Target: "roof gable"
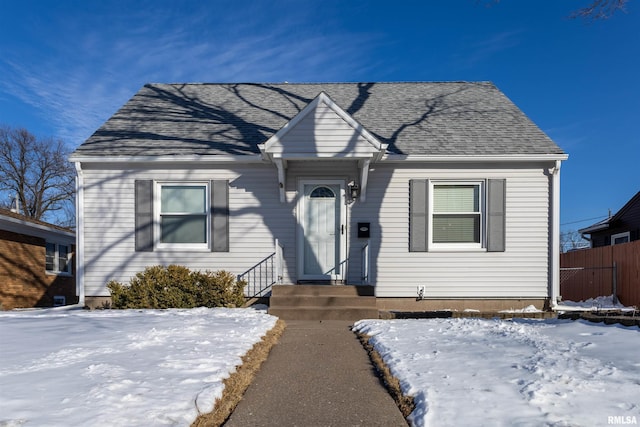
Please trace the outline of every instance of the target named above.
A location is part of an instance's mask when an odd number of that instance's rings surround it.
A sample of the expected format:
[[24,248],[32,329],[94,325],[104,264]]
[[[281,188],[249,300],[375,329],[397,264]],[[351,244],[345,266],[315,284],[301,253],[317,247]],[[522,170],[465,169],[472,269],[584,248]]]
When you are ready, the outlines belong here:
[[386,145],[379,141],[350,115],[338,106],[326,93],[322,92],[298,114],[263,144],[259,145],[260,151],[274,157],[286,158],[331,157],[369,158],[386,150]]

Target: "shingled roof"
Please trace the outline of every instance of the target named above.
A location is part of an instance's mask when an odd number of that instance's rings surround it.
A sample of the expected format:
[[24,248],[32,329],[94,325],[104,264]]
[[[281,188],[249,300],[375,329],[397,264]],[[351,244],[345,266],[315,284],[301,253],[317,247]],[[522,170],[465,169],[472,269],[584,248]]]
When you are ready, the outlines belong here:
[[259,154],[258,144],[264,143],[322,92],[326,94],[381,142],[388,145],[387,153],[413,155],[518,155],[563,154],[562,150],[495,86],[487,82],[413,82],[405,83],[225,84],[147,84],[75,151],[73,158],[96,157],[187,155],[244,155]]
[[[54,231],[59,231],[67,233],[75,233],[74,230],[67,227],[60,226],[50,223],[39,220],[20,214],[4,208],[0,208],[0,221],[10,222],[10,218],[26,225],[29,225],[40,228],[45,228],[50,229]],[[0,229],[2,226],[0,223]]]

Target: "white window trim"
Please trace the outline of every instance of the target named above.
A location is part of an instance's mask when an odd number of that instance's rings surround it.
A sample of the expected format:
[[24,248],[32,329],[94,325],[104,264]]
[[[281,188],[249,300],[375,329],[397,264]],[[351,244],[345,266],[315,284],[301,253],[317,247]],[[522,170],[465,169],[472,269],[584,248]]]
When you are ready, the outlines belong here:
[[[430,251],[460,251],[460,250],[472,252],[473,251],[486,252],[486,180],[429,180],[429,188],[428,195],[429,199],[428,204],[429,211],[428,212],[429,245]],[[474,185],[479,186],[479,194],[480,234],[479,243],[440,243],[434,242],[433,222],[434,212],[434,186],[439,185]]]
[[[206,181],[155,181],[153,208],[154,222],[154,248],[158,250],[163,250],[200,251],[211,251],[211,199],[210,201],[211,194],[210,183]],[[186,187],[193,186],[205,186],[206,230],[206,243],[161,243],[161,202],[162,186],[182,186]]]
[[[72,265],[73,255],[71,249],[71,245],[59,243],[54,241],[45,241],[45,270],[46,274],[65,276],[72,276]],[[46,245],[49,243],[55,246],[53,263],[54,269],[50,270],[46,268]],[[60,253],[59,248],[62,246],[67,248],[67,259],[66,270],[59,270],[59,255]]]
[[[627,242],[623,242],[626,243],[631,242],[630,233],[629,231],[625,232],[614,234],[611,237],[611,246],[616,245],[615,241],[616,240],[614,239],[627,237]],[[619,243],[617,244],[621,244],[623,243]]]

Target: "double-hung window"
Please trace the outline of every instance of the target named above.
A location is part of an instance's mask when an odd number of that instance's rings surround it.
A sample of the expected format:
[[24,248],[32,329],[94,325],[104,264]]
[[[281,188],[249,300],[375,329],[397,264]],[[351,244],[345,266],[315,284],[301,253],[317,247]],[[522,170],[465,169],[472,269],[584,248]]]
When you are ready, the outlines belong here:
[[452,182],[431,182],[432,208],[430,213],[433,247],[458,247],[465,246],[471,248],[475,247],[480,248],[483,236],[482,229],[483,219],[482,182],[466,182],[460,183]]
[[189,182],[176,182],[145,180],[135,180],[135,224],[134,243],[136,252],[151,252],[157,250],[188,250],[222,252],[229,252],[229,182],[225,180],[217,180]]
[[210,242],[209,209],[210,205],[208,183],[158,183],[159,200],[157,213],[158,217],[158,247],[176,247],[200,249],[208,248]]
[[481,247],[482,239],[482,184],[478,182],[450,183],[433,182],[431,194],[433,198],[432,209],[430,213],[433,246],[449,247],[456,246]]
[[505,179],[459,180],[446,180],[413,179],[409,183],[409,252],[426,252],[432,250],[485,250],[489,252],[505,252],[506,183]]
[[66,245],[50,242],[46,242],[45,249],[45,266],[46,272],[56,274],[71,274],[71,252],[68,245]]

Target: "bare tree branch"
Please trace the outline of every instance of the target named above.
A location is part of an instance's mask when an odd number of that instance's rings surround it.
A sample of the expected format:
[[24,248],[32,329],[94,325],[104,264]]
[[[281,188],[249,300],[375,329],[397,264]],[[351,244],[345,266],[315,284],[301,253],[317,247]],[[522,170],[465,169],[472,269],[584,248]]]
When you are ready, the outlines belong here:
[[582,18],[592,21],[608,19],[614,15],[618,10],[626,14],[626,5],[629,0],[595,0],[586,7],[574,11],[570,16],[571,19]]
[[560,247],[561,252],[567,252],[573,250],[580,249],[584,249],[590,247],[590,242],[583,237],[578,231],[572,230],[568,230],[560,233]]
[[29,217],[40,220],[45,214],[60,210],[64,213],[63,217],[51,218],[66,225],[73,222],[73,218],[67,218],[68,213],[72,211],[68,206],[73,204],[75,188],[75,172],[71,164],[67,159],[69,152],[62,141],[50,139],[38,139],[27,130],[1,126],[0,131],[0,205],[10,206],[17,196],[22,213]]
[[[573,12],[569,16],[569,18],[574,19],[581,18],[590,21],[605,20],[611,18],[616,12],[620,11],[626,14],[626,6],[629,0],[593,0],[590,4]],[[477,4],[484,4],[487,8],[501,2],[501,0],[476,0]]]

